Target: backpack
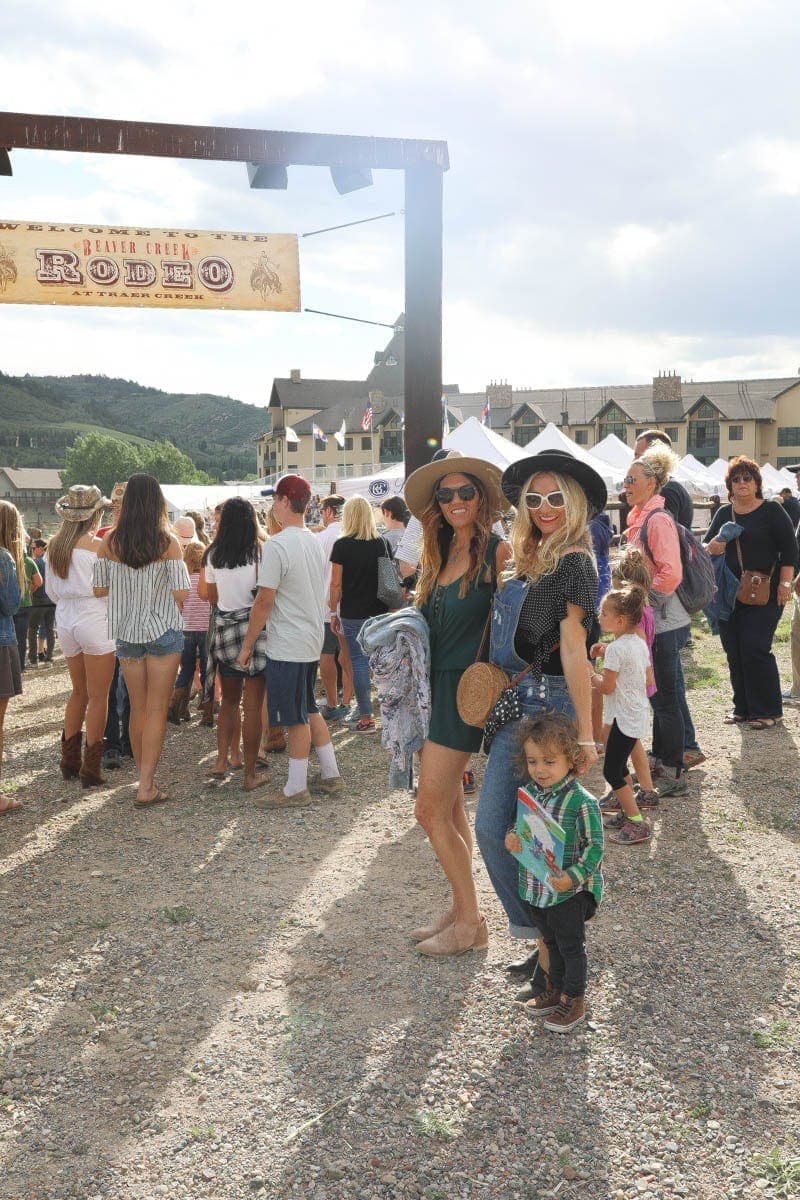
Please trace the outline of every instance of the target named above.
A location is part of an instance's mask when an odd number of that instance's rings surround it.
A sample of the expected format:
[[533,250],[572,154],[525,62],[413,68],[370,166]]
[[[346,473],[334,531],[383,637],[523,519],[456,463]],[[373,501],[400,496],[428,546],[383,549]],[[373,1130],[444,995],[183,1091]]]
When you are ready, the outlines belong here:
[[692,531],[680,523],[664,509],[648,514],[641,527],[640,540],[643,549],[652,560],[645,530],[651,518],[662,513],[673,521],[678,535],[683,576],[682,580],[676,589],[676,594],[687,612],[692,615],[706,608],[715,595],[717,587],[712,557]]

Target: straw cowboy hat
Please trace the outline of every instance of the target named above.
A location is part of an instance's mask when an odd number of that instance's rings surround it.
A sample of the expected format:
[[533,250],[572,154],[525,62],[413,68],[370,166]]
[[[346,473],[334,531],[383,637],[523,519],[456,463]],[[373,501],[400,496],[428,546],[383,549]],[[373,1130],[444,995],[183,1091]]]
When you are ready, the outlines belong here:
[[585,493],[590,511],[590,517],[603,510],[607,502],[607,488],[601,476],[589,465],[576,458],[567,451],[559,449],[552,449],[518,460],[506,469],[502,477],[502,490],[508,502],[516,507],[519,503],[521,489],[533,475],[541,473],[560,474],[574,479]]
[[420,518],[431,500],[437,483],[446,475],[456,473],[472,476],[478,479],[487,493],[493,519],[503,513],[508,507],[500,488],[501,472],[498,467],[482,459],[462,455],[457,451],[449,451],[446,456],[438,458],[413,472],[406,481],[404,488],[404,496],[407,506],[415,517]]
[[76,523],[86,520],[99,510],[104,509],[111,506],[111,500],[103,495],[99,488],[94,485],[72,485],[66,494],[55,502],[55,511],[63,520]]

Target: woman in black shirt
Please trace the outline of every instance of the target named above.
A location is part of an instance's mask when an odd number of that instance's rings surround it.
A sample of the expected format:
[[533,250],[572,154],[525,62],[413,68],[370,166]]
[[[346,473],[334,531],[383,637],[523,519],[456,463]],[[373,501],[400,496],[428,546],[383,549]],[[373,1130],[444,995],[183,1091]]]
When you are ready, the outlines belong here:
[[351,657],[353,680],[359,714],[353,728],[360,733],[373,733],[376,728],[372,710],[371,687],[368,660],[361,649],[357,639],[365,619],[388,611],[386,605],[378,599],[378,559],[392,556],[387,542],[378,535],[372,507],[364,497],[354,496],[345,502],[342,513],[342,535],[333,545],[330,555],[332,567],[329,607],[333,615],[331,626],[334,633],[343,632]]
[[[730,503],[719,507],[706,534],[706,545],[712,555],[725,554],[727,567],[739,578],[743,569],[771,574],[770,598],[766,606],[743,604],[737,600],[729,619],[719,623],[721,640],[727,656],[733,695],[733,710],[725,720],[730,724],[749,723],[749,728],[759,730],[774,726],[782,720],[782,700],[778,669],[772,650],[774,633],[791,592],[791,583],[797,561],[797,546],[791,521],[780,503],[763,498],[761,474],[757,463],[741,455],[729,464],[726,481]],[[742,534],[726,543],[714,537],[725,521],[734,521],[744,528]]]

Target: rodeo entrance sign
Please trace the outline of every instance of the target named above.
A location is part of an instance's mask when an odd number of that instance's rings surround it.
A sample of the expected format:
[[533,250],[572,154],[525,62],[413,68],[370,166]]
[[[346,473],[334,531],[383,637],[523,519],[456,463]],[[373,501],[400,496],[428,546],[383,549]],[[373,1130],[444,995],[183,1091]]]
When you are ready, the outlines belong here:
[[300,311],[298,239],[296,235],[199,231],[52,223],[0,221],[0,302],[22,304],[91,305],[275,311]]

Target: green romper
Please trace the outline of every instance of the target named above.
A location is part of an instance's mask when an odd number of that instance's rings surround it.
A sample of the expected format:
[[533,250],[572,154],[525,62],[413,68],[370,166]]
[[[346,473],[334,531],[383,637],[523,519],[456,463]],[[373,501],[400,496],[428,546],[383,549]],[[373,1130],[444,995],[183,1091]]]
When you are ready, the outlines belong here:
[[436,585],[421,608],[429,627],[431,659],[431,716],[428,741],[456,750],[474,753],[480,749],[483,737],[482,730],[464,723],[459,716],[456,703],[456,691],[463,671],[475,661],[491,604],[494,584],[483,579],[488,568],[494,580],[493,564],[500,537],[491,534],[484,559],[484,567],[463,598],[459,597],[460,577],[445,586]]

